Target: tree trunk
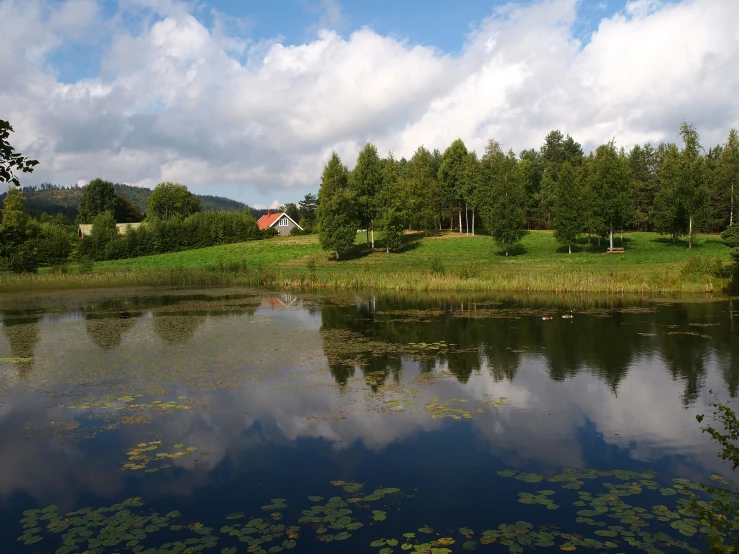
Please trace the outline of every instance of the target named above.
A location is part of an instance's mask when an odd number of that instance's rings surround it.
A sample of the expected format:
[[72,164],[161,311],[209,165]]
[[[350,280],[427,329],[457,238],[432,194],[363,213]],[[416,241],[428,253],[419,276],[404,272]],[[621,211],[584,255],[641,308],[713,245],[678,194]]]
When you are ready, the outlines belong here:
[[508,255],[508,251],[506,248],[506,253],[505,254],[507,258]]
[[692,249],[693,233],[693,218],[692,213],[689,218],[689,249]]
[[620,245],[623,246],[623,231],[621,228],[620,233]]
[[571,246],[572,245],[568,243],[568,253],[571,254],[572,254]]
[[601,238],[602,237],[598,236],[598,247],[602,246],[601,245]]
[[734,201],[735,203],[734,194],[734,182],[732,179],[731,194],[731,203],[730,222],[730,226],[733,225],[734,207]]
[[472,234],[474,237],[475,233],[475,211],[473,208],[472,213]]
[[462,227],[461,208],[461,204],[458,209],[459,223],[459,229],[460,235],[462,232]]
[[614,246],[613,243],[613,225],[611,222],[610,229],[610,247],[612,250]]
[[466,234],[469,235],[469,222],[468,207],[466,202],[465,205],[465,222]]
[[374,235],[374,226],[372,221],[371,226],[371,246],[374,251],[375,246]]
[[439,230],[442,230],[442,223],[443,219],[442,206],[440,202],[439,207]]
[[335,259],[338,260],[339,260],[339,253],[337,250],[335,253]]

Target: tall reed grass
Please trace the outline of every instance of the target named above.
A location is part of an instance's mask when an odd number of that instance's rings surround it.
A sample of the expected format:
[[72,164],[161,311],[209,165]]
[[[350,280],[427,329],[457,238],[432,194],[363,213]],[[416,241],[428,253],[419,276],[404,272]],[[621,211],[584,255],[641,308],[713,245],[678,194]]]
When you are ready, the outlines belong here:
[[443,273],[424,270],[397,272],[374,270],[369,266],[347,266],[315,265],[280,267],[250,265],[244,261],[220,262],[200,269],[173,268],[150,270],[124,270],[87,273],[25,274],[0,274],[0,292],[36,290],[56,290],[145,286],[190,287],[229,286],[254,286],[287,289],[369,289],[407,291],[501,291],[573,293],[696,293],[719,292],[727,285],[727,279],[708,275],[686,275],[679,271],[663,271],[641,272],[634,271],[592,272],[585,270],[559,272],[516,269],[482,271],[478,268],[452,269]]

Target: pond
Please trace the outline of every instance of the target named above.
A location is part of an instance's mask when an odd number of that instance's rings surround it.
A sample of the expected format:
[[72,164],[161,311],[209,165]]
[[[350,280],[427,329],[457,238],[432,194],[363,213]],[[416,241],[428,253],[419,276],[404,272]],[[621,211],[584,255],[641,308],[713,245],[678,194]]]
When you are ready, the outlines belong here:
[[730,300],[528,296],[318,295],[223,289],[165,291],[143,290],[0,296],[0,543],[3,552],[191,552],[324,553],[593,551],[598,552],[705,552],[705,535],[679,504],[701,483],[731,478],[731,468],[717,458],[718,447],[702,434],[694,416],[710,412],[711,391],[728,401],[739,391],[739,316]]

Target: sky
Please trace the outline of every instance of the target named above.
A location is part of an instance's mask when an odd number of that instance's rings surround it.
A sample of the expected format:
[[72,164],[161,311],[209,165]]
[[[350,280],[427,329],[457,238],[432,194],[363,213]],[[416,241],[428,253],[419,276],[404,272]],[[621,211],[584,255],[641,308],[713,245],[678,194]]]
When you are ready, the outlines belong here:
[[352,169],[361,146],[371,141],[380,151],[410,158],[419,146],[444,150],[456,137],[481,154],[490,138],[510,149],[540,148],[548,131],[556,129],[573,136],[587,152],[612,139],[625,148],[646,142],[677,141],[681,121],[695,125],[706,147],[725,142],[731,128],[739,126],[739,32],[739,2],[726,0],[529,0],[523,1],[351,0],[0,0],[0,116],[13,124],[12,146],[41,162],[33,174],[21,174],[22,184],[83,184],[97,178],[151,188],[164,181],[182,182],[195,193],[225,196],[259,207],[276,207],[318,190],[321,172],[333,150]]

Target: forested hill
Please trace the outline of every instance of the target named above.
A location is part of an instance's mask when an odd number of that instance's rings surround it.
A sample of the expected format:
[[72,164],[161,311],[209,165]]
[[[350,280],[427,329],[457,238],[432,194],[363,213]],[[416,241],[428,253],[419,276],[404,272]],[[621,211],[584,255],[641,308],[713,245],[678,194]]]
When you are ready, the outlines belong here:
[[[80,187],[64,187],[48,184],[37,186],[23,187],[27,210],[30,215],[37,217],[44,212],[52,215],[60,213],[72,220],[76,218],[84,188]],[[243,203],[223,197],[208,195],[196,195],[200,199],[202,211],[241,211],[247,209],[258,218],[262,211],[254,209]],[[128,200],[143,214],[146,210],[148,196],[152,193],[151,189],[121,184],[113,184],[116,194]],[[5,195],[4,191],[0,196],[0,201]]]

